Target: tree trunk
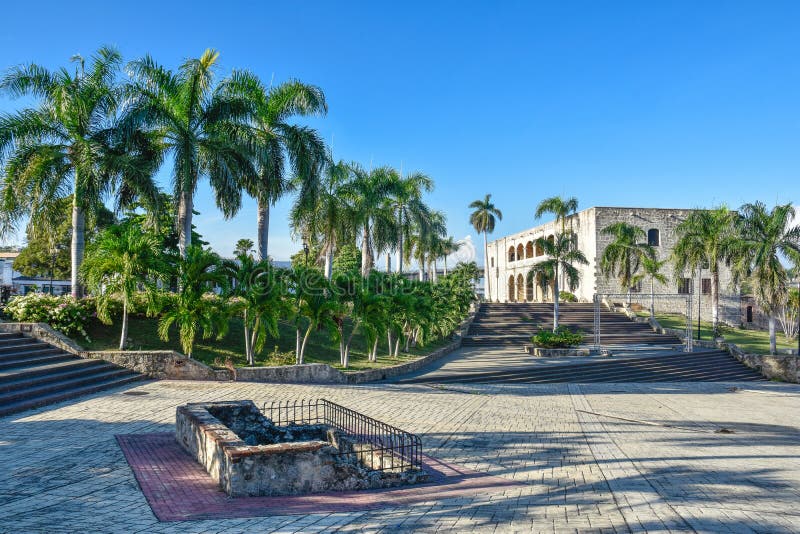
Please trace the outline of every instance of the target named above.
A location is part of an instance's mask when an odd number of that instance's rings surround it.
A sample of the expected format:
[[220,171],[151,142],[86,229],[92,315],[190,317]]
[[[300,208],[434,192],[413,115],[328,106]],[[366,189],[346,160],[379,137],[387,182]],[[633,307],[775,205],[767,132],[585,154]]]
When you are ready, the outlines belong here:
[[269,226],[270,207],[268,202],[258,200],[257,217],[257,248],[260,261],[261,260],[266,260],[268,256]]
[[438,280],[438,271],[437,260],[435,257],[432,263],[432,280],[435,284]]
[[333,245],[329,244],[326,249],[325,260],[325,275],[326,279],[331,280],[332,278],[332,270],[333,254],[334,256],[333,249]]
[[378,361],[377,360],[378,339],[376,335],[376,338],[373,344],[372,351],[370,357],[370,361],[374,362]]
[[301,331],[298,325],[296,329],[296,348],[295,352],[296,358],[296,364],[301,364]]
[[484,259],[484,278],[486,298],[487,302],[491,302],[490,279],[490,272],[488,252],[488,247],[487,234],[484,230],[483,234],[484,240],[484,250],[485,254]]
[[249,329],[247,325],[248,316],[247,315],[247,310],[244,310],[243,319],[244,327],[245,349],[245,354],[249,365],[254,365],[250,335]]
[[391,252],[387,252],[386,255],[386,273],[389,274],[391,273]]
[[361,272],[363,277],[367,277],[372,267],[371,246],[370,240],[369,223],[367,222],[364,226],[362,232],[362,261]]
[[83,297],[83,289],[80,280],[80,268],[83,260],[85,248],[85,215],[82,209],[78,206],[76,194],[73,198],[72,221],[71,258],[71,293],[73,297],[77,299]]
[[556,332],[558,328],[559,324],[559,293],[558,270],[556,267],[556,272],[554,278],[554,294],[553,296],[554,308],[553,331]]
[[444,265],[444,273],[443,271],[444,276],[447,276],[448,272],[447,263],[447,256],[445,255],[443,259]]
[[654,279],[655,278],[651,277],[651,295],[650,310],[650,314],[651,318],[655,318],[654,307]]
[[119,348],[120,351],[125,350],[126,346],[126,340],[128,332],[128,318],[127,301],[123,299],[122,321],[121,334]]
[[400,338],[400,336],[399,335],[395,342],[394,355],[395,358],[398,358],[399,354]]
[[[712,278],[711,296],[712,300],[712,330],[714,338],[718,337],[719,314],[719,274],[717,270],[711,272]],[[701,280],[701,287],[702,285],[702,278]]]
[[772,312],[770,312],[769,319],[769,330],[770,350],[770,354],[774,355],[777,353],[776,338],[776,329],[775,318]]
[[302,343],[300,350],[300,357],[299,364],[304,364],[304,355],[305,349],[313,327],[313,323],[310,323],[303,338]]
[[424,281],[425,273],[424,274],[425,266],[424,257],[420,257],[419,262],[419,281]]
[[188,191],[184,191],[180,195],[178,213],[178,221],[179,241],[178,245],[180,256],[185,259],[187,249],[191,246],[192,234],[193,198],[192,193]]
[[398,248],[399,252],[398,257],[398,273],[402,274],[404,266],[403,263],[403,259],[404,251],[403,246],[404,242],[403,240],[404,236],[403,227],[403,212],[401,209],[398,214],[399,224],[400,231],[398,237]]
[[389,330],[391,329],[387,330],[388,344],[389,357],[393,356],[392,355],[393,343],[393,338],[391,330]]

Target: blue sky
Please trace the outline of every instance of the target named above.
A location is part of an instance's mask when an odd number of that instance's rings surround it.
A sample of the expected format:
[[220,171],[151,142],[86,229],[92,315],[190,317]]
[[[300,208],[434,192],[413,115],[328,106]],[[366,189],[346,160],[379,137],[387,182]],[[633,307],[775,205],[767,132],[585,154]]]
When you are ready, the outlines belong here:
[[[142,0],[124,7],[105,2],[16,2],[3,6],[4,30],[0,37],[0,69],[30,60],[52,68],[66,64],[72,53],[89,54],[102,43],[116,46],[128,60],[149,52],[169,67],[212,46],[221,52],[222,74],[233,68],[247,68],[276,83],[294,77],[323,87],[330,105],[329,116],[313,121],[339,158],[426,172],[437,182],[429,203],[447,213],[450,233],[459,238],[474,234],[468,223],[468,203],[490,191],[505,217],[496,230],[496,237],[532,226],[536,202],[550,195],[577,195],[581,206],[620,205],[663,207],[699,207],[725,202],[734,207],[751,200],[800,202],[800,42],[797,31],[800,14],[799,2],[506,2],[502,3],[430,2],[153,2]],[[255,205],[249,201],[235,219],[226,222],[215,209],[206,184],[200,184],[197,228],[221,253],[230,253],[237,237],[255,237]],[[271,255],[284,260],[299,247],[290,241],[286,220],[288,199],[274,208],[271,229]],[[0,112],[14,109],[22,104],[0,97]]]

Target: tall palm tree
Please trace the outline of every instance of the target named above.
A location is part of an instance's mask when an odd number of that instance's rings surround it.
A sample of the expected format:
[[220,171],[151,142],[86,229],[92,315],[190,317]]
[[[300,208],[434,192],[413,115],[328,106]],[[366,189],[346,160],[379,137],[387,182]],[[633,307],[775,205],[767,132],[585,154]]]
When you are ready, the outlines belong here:
[[[250,99],[254,107],[253,123],[257,141],[256,174],[243,176],[242,184],[249,195],[256,199],[258,204],[258,226],[257,249],[261,260],[268,258],[269,211],[271,206],[287,192],[298,187],[300,203],[313,204],[317,193],[319,173],[327,158],[324,143],[315,130],[307,126],[296,125],[289,122],[293,117],[300,116],[324,115],[328,111],[323,91],[318,87],[294,80],[266,89],[258,78],[248,73],[237,73],[234,77],[235,83],[229,84],[229,88],[243,93]],[[294,180],[287,175],[286,164],[288,160]]]
[[558,330],[560,288],[559,287],[559,273],[563,272],[570,291],[574,291],[578,286],[580,279],[580,274],[575,265],[588,265],[588,261],[585,256],[578,248],[574,233],[568,231],[564,233],[556,233],[552,241],[543,237],[537,238],[535,245],[541,248],[549,258],[534,265],[529,276],[542,277],[551,279],[553,284],[554,317],[553,322],[553,331]]
[[800,257],[800,225],[793,225],[795,211],[791,204],[778,205],[769,211],[762,202],[744,204],[740,209],[740,215],[737,225],[741,240],[733,254],[734,277],[737,282],[745,277],[751,280],[756,301],[769,318],[770,351],[773,355],[777,352],[776,339],[776,315],[787,298],[788,271],[781,261],[781,257],[787,257],[796,263]]
[[398,231],[397,238],[397,247],[400,252],[398,256],[398,272],[402,275],[404,268],[403,260],[404,242],[409,239],[413,227],[424,228],[427,224],[427,220],[430,214],[430,209],[422,199],[422,193],[433,191],[433,181],[425,174],[417,172],[404,176],[397,175],[397,179],[392,196],[388,201],[396,219]]
[[148,312],[155,313],[155,293],[157,289],[157,282],[164,277],[167,266],[162,255],[162,245],[155,235],[144,231],[138,225],[113,226],[104,232],[92,248],[81,269],[82,277],[96,297],[98,318],[109,324],[111,320],[109,305],[116,296],[122,299],[122,320],[119,350],[125,350],[128,331],[128,316],[130,311],[136,311],[134,305],[134,296],[141,289],[148,298]]
[[642,256],[640,264],[642,272],[633,276],[632,282],[635,286],[647,277],[650,277],[650,293],[651,297],[650,304],[650,316],[655,317],[654,307],[655,295],[655,281],[663,284],[667,284],[667,277],[660,272],[669,261],[665,260],[659,261],[654,249],[651,248],[647,253]]
[[320,184],[314,202],[304,202],[301,195],[294,204],[290,215],[291,225],[297,234],[307,233],[315,241],[321,244],[325,260],[324,272],[327,279],[331,280],[335,250],[347,240],[354,238],[356,230],[353,224],[354,216],[345,193],[352,176],[350,166],[341,160],[337,163],[328,162],[321,176]]
[[76,55],[77,66],[74,73],[64,68],[54,72],[34,64],[17,67],[8,71],[0,81],[0,90],[15,97],[32,96],[39,99],[38,107],[0,116],[0,162],[4,171],[0,190],[0,229],[7,233],[24,217],[29,215],[32,226],[43,225],[59,217],[56,211],[59,199],[72,195],[71,276],[73,297],[82,296],[79,274],[84,255],[86,217],[96,214],[106,197],[116,195],[119,208],[139,193],[156,197],[156,189],[151,178],[153,167],[161,160],[149,149],[147,136],[139,132],[132,132],[126,137],[121,136],[115,121],[121,94],[116,82],[122,57],[114,49],[103,47],[94,54],[87,65],[82,57]]
[[353,173],[353,179],[344,187],[342,192],[349,201],[353,209],[354,222],[360,230],[361,237],[362,263],[361,270],[362,276],[367,277],[374,266],[373,225],[376,219],[388,216],[385,199],[394,193],[397,183],[393,178],[393,169],[386,167],[381,167],[368,171],[359,165],[354,163],[350,165]]
[[173,193],[177,201],[176,226],[179,233],[179,249],[181,256],[186,256],[186,251],[191,244],[194,195],[201,177],[207,177],[215,194],[216,203],[226,217],[232,216],[238,211],[241,201],[241,184],[246,178],[259,175],[254,165],[256,140],[248,123],[255,115],[254,105],[246,91],[242,90],[240,78],[247,79],[246,75],[236,75],[220,83],[215,83],[218,52],[209,48],[198,58],[186,60],[175,73],[157,64],[150,56],[131,62],[127,67],[133,81],[126,90],[130,99],[121,125],[126,132],[145,130],[158,137],[164,153],[171,156],[172,168]]
[[723,263],[730,259],[739,239],[735,231],[736,214],[723,205],[710,210],[695,210],[683,221],[676,228],[678,240],[672,252],[672,258],[676,273],[683,273],[687,268],[693,270],[701,266],[709,268],[711,276],[712,324],[715,338],[718,332],[719,316],[719,286],[720,270]]
[[550,213],[556,217],[556,222],[560,222],[562,227],[561,230],[563,234],[566,231],[565,224],[567,217],[577,212],[578,205],[578,201],[576,197],[571,197],[566,199],[557,196],[543,199],[538,205],[534,215],[537,219],[546,213]]
[[634,277],[639,269],[643,258],[650,253],[649,246],[642,241],[647,237],[645,231],[637,226],[622,222],[610,224],[601,230],[601,235],[613,236],[614,240],[605,247],[600,262],[600,268],[603,275],[607,277],[614,276],[618,279],[620,286],[627,291],[629,304],[631,299],[631,289],[634,283]]
[[462,242],[456,241],[453,236],[449,236],[441,241],[441,251],[444,264],[444,274],[446,277],[448,273],[447,262],[447,257],[457,252],[462,247]]
[[487,234],[494,231],[496,220],[502,220],[502,213],[491,201],[491,194],[487,194],[483,200],[475,200],[468,207],[474,210],[470,216],[470,223],[477,232],[483,234],[484,240],[484,278],[486,286],[487,301],[491,301],[490,278]]

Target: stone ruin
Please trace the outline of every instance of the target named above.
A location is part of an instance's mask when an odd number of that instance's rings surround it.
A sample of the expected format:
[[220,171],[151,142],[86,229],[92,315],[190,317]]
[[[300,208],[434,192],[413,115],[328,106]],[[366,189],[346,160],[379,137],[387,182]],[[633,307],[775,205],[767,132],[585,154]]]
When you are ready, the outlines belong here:
[[302,417],[287,417],[286,424],[277,424],[263,414],[252,401],[236,401],[186,404],[176,409],[176,438],[179,444],[200,463],[230,497],[292,495],[330,491],[340,491],[384,488],[429,481],[429,476],[421,467],[421,455],[418,437],[324,400],[278,405],[277,418],[292,407],[295,416],[299,406]]

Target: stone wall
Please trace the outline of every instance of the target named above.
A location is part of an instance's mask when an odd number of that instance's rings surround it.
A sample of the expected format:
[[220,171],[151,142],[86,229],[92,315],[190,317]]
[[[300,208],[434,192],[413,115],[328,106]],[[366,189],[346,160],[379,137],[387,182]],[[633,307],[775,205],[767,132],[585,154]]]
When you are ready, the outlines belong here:
[[193,403],[178,407],[176,411],[176,441],[198,461],[230,497],[280,495],[291,495],[329,491],[382,488],[427,481],[428,475],[421,471],[375,471],[364,466],[358,459],[365,454],[354,451],[355,443],[352,436],[343,435],[331,427],[317,424],[277,427],[264,417],[252,401],[233,401],[209,403]]
[[174,351],[87,351],[72,340],[43,323],[0,323],[0,332],[19,332],[35,337],[82,358],[101,359],[135,371],[155,379],[192,380],[235,380],[253,382],[309,384],[357,384],[383,380],[414,371],[458,349],[474,317],[473,311],[453,336],[453,341],[423,357],[394,366],[371,370],[343,372],[329,365],[319,363],[268,367],[246,367],[218,370]]

